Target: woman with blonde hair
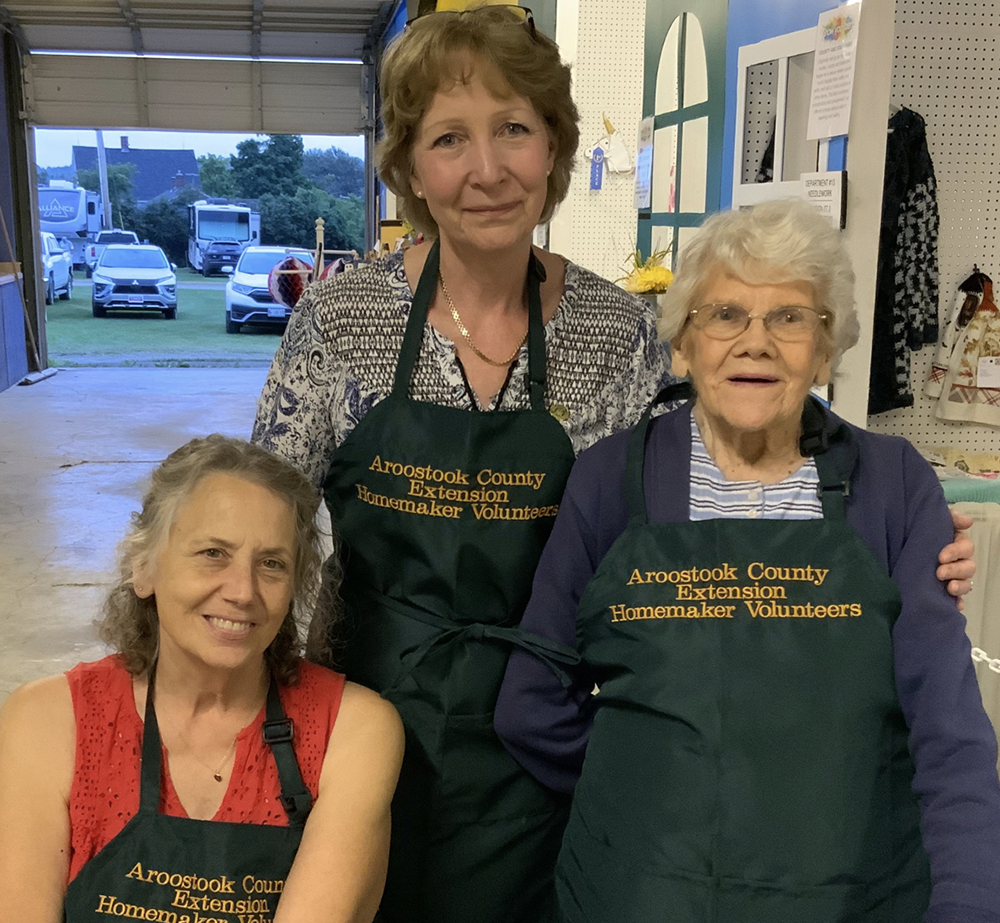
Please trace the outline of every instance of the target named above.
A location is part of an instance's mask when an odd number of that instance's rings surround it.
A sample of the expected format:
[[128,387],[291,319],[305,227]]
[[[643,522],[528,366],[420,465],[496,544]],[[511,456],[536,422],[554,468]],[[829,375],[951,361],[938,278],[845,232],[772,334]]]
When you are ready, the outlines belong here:
[[670,375],[649,307],[597,275],[532,243],[535,226],[549,219],[568,192],[579,135],[569,69],[526,7],[502,4],[419,16],[388,49],[379,74],[384,132],[375,152],[378,172],[426,243],[309,288],[293,313],[261,397],[253,439],[296,465],[323,490],[343,540],[345,624],[339,656],[348,677],[382,692],[399,710],[407,731],[407,753],[393,810],[393,839],[382,915],[387,923],[535,923],[545,916],[568,801],[537,783],[510,758],[492,731],[492,712],[509,651],[534,642],[518,628],[536,564],[555,517],[574,456],[597,440],[632,425]]
[[407,731],[407,752],[394,806],[390,868],[380,916],[388,923],[538,923],[548,910],[553,865],[565,818],[566,799],[540,786],[509,757],[492,730],[492,711],[509,650],[526,641],[518,626],[538,556],[548,535],[576,451],[635,421],[669,374],[649,308],[611,283],[532,243],[532,234],[566,195],[579,136],[569,69],[524,7],[496,5],[420,16],[388,50],[380,74],[384,134],[376,150],[377,168],[407,217],[430,241],[308,289],[290,320],[261,399],[253,440],[293,462],[322,488],[343,540],[345,628],[338,655],[348,677],[383,693],[399,710]]

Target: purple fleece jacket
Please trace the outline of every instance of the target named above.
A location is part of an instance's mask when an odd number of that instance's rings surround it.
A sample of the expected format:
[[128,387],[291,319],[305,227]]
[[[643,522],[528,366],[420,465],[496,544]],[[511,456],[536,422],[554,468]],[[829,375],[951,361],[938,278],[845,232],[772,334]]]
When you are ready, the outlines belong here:
[[[963,617],[935,576],[937,552],[952,539],[952,526],[943,493],[933,471],[905,439],[864,432],[827,413],[825,429],[839,470],[850,476],[851,489],[846,518],[899,586],[904,606],[893,631],[897,692],[908,726],[924,843],[931,863],[933,891],[925,923],[1000,923],[1000,794],[996,736],[983,709]],[[580,455],[573,468],[554,528],[538,566],[522,628],[575,648],[577,604],[601,560],[628,524],[623,488],[626,447],[631,430],[606,438]],[[546,665],[521,649],[513,650],[495,712],[495,729],[513,757],[546,786],[569,793],[579,778],[593,717],[593,680],[583,662],[567,690]],[[688,521],[690,461],[690,409],[689,405],[652,421],[643,465],[649,522]]]

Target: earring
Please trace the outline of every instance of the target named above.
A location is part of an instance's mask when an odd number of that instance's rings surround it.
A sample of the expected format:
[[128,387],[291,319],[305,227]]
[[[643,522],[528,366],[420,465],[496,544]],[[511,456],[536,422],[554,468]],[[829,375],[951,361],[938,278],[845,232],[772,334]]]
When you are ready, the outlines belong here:
[[416,196],[421,199],[425,198],[424,197],[424,193],[422,191],[418,191],[417,193],[416,191]]

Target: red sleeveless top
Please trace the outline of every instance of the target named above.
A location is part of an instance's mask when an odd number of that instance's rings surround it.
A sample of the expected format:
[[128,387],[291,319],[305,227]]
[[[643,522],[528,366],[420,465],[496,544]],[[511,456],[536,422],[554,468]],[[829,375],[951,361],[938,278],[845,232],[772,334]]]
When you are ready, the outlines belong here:
[[[136,711],[131,677],[115,654],[97,662],[79,664],[67,673],[75,716],[76,732],[75,770],[70,795],[70,882],[82,867],[118,834],[138,810],[143,721]],[[335,724],[344,688],[344,676],[304,661],[300,664],[298,684],[278,689],[286,715],[294,721],[294,749],[305,784],[315,798],[329,736]],[[237,735],[234,767],[221,805],[213,821],[285,826],[289,821],[279,800],[280,786],[276,767],[261,732],[266,710],[262,709],[255,719]],[[164,750],[159,812],[180,817],[187,817],[173,787]]]

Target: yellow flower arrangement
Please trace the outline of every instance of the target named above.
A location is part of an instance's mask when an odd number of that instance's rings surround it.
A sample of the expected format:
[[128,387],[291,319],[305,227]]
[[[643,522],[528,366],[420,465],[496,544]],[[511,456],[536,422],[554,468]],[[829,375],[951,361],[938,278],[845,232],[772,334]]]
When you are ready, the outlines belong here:
[[638,294],[663,294],[673,281],[674,276],[671,270],[662,263],[671,251],[669,247],[654,252],[644,261],[640,250],[636,248],[631,255],[627,274],[618,280],[627,291]]

